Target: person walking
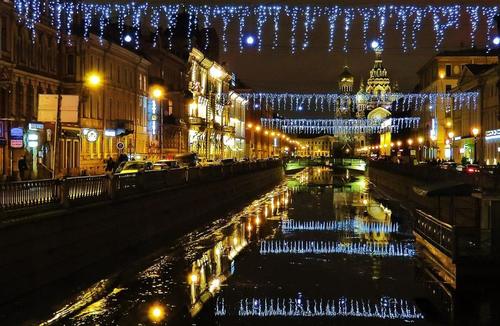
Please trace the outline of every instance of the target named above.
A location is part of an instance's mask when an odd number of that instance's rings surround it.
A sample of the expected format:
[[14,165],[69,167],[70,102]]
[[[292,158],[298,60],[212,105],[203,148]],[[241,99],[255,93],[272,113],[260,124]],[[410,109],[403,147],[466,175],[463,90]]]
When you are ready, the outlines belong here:
[[21,156],[21,157],[18,162],[18,166],[19,174],[20,179],[23,180],[25,179],[25,174],[28,169],[27,161],[26,160],[25,156]]
[[106,165],[105,172],[108,173],[112,173],[115,167],[115,163],[111,156],[110,155],[106,161]]

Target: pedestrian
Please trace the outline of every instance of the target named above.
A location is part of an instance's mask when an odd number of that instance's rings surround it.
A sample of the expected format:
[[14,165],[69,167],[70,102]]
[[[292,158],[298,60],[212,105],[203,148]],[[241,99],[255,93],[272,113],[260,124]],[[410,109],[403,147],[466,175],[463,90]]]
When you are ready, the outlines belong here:
[[111,173],[113,172],[115,163],[111,156],[110,155],[106,161],[106,166],[105,170],[108,174],[108,172]]
[[23,180],[25,179],[25,173],[28,169],[27,161],[24,155],[19,159],[18,163],[18,167],[20,179]]

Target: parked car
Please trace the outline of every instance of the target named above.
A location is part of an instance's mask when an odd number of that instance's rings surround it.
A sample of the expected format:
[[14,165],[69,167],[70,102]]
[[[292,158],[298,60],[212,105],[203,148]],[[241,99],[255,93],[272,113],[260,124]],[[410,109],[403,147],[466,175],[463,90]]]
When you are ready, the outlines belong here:
[[180,167],[177,161],[175,160],[158,160],[153,166],[153,170],[167,170]]
[[479,165],[475,164],[467,164],[464,171],[468,174],[470,174],[479,173],[480,171],[481,170]]
[[213,166],[220,165],[220,163],[221,162],[217,161],[211,159],[207,159],[209,160],[204,160],[199,164],[202,166]]
[[196,153],[186,153],[184,154],[179,154],[174,157],[174,158],[178,163],[180,167],[194,167],[198,165],[199,161],[198,157]]
[[439,165],[440,168],[446,170],[456,170],[457,166],[457,163],[453,162],[445,162]]
[[146,161],[129,161],[125,162],[122,162],[119,166],[116,171],[116,173],[121,174],[133,173],[144,172],[150,170],[152,170],[153,166],[154,165],[150,162]]
[[229,159],[222,159],[221,162],[222,165],[230,165],[236,163],[236,160],[232,158],[227,158]]

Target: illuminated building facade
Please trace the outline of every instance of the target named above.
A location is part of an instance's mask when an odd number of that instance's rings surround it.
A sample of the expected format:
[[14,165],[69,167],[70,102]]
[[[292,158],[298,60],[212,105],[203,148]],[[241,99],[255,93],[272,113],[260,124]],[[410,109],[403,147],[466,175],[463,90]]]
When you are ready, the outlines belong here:
[[[452,112],[453,138],[448,137],[448,142],[451,148],[451,159],[457,162],[461,162],[463,158],[473,162],[474,156],[478,162],[488,165],[497,165],[500,161],[500,66],[497,64],[466,64],[463,69],[456,88],[452,91],[476,91],[480,93],[480,104],[478,110],[456,110]],[[477,135],[473,135],[476,130]]]
[[297,155],[301,157],[328,157],[332,156],[334,144],[338,141],[335,137],[329,135],[326,135],[313,138],[299,138],[295,139],[300,143],[297,147]]
[[226,158],[242,158],[244,154],[244,133],[246,101],[235,92],[230,90],[234,83],[234,77],[222,66],[206,57],[199,49],[193,48],[189,56],[189,63],[188,88],[193,98],[189,106],[189,150],[197,153],[202,160],[216,160]]
[[[494,51],[489,52],[479,49],[465,49],[467,50],[449,51],[444,51],[439,53],[432,58],[418,71],[420,92],[425,93],[450,93],[458,84],[459,80],[466,65],[471,64],[479,65],[488,64],[494,64],[498,62],[498,58]],[[435,107],[429,107],[429,110],[422,110],[414,113],[415,116],[420,116],[421,120],[417,136],[424,138],[424,146],[423,159],[451,159],[451,145],[448,140],[450,132],[454,132],[453,117],[452,118],[453,110],[443,107],[442,102],[437,102]]]

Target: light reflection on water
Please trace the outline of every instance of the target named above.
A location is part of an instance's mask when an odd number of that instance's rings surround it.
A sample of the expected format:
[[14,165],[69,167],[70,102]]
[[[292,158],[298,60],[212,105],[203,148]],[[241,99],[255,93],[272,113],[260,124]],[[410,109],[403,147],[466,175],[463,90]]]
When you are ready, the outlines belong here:
[[[297,298],[298,293],[311,302],[325,300],[322,308],[325,312],[328,299],[353,298],[353,310],[333,315],[331,306],[329,316],[347,318],[353,322],[363,322],[363,316],[355,313],[363,310],[362,306],[356,308],[355,301],[365,305],[365,315],[378,316],[374,306],[367,306],[367,302],[377,303],[383,298],[397,298],[397,307],[384,311],[398,314],[402,319],[422,322],[422,314],[415,305],[413,298],[423,296],[422,289],[415,285],[414,258],[382,257],[374,255],[352,255],[347,253],[310,255],[296,254],[261,256],[259,249],[262,241],[330,241],[345,245],[369,243],[380,248],[389,244],[412,244],[413,240],[407,225],[373,197],[369,189],[369,183],[364,177],[345,174],[332,174],[329,169],[311,168],[288,178],[286,182],[251,203],[238,213],[217,220],[185,236],[163,256],[139,273],[120,282],[113,290],[84,309],[59,320],[66,324],[77,325],[134,325],[151,323],[148,313],[153,305],[164,308],[166,318],[156,324],[199,325],[248,325],[250,316],[237,313],[239,303],[246,298],[274,299]],[[332,230],[281,230],[283,221],[310,222],[331,222],[373,227]],[[294,321],[301,325],[320,325],[302,310],[300,322],[277,316],[259,317],[259,325],[264,325],[266,318],[271,318],[268,325],[291,325]],[[216,316],[216,303],[222,300],[228,308],[227,313]],[[276,300],[273,309],[278,309]]]

